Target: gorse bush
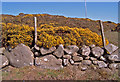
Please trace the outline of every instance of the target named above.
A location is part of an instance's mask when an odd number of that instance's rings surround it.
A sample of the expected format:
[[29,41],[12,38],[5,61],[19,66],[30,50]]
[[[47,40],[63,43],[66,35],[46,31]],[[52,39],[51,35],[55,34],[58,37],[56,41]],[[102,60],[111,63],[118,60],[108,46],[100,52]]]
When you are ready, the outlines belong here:
[[[102,37],[96,33],[94,32],[93,32],[87,28],[83,29],[84,28],[76,28],[78,27],[71,28],[67,26],[63,26],[55,27],[51,25],[53,24],[41,24],[40,27],[37,28],[38,35],[37,38],[38,36],[37,44],[40,48],[41,47],[49,48],[53,46],[58,46],[59,44],[63,44],[64,46],[73,45],[78,45],[76,46],[80,47],[84,44],[87,45],[96,44],[94,45],[98,46],[102,47]],[[34,27],[30,27],[27,25],[17,25],[10,23],[9,22],[6,26],[6,24],[2,23],[3,31],[3,45],[7,46],[6,45],[8,44],[12,46],[13,47],[14,47],[18,44],[20,43],[24,43],[26,45],[31,46],[33,41],[33,35]],[[106,42],[107,45],[109,43],[107,39]]]

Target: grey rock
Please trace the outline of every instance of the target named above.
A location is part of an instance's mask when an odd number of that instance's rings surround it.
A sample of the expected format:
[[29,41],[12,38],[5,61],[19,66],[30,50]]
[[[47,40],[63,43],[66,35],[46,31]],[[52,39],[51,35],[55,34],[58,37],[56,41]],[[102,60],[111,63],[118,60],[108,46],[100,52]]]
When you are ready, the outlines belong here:
[[69,46],[65,49],[63,50],[68,54],[72,54],[76,52],[78,52],[79,48],[75,45],[71,45]]
[[96,58],[92,57],[90,57],[90,60],[94,61],[98,60]]
[[67,59],[71,59],[71,55],[64,55],[63,58]]
[[109,53],[110,54],[111,54],[118,49],[118,47],[112,44],[107,44],[109,45],[105,46],[105,48]]
[[60,45],[59,46],[55,51],[53,54],[57,57],[60,58],[64,55],[64,50],[63,52],[64,48],[62,44]]
[[89,46],[91,47],[89,48],[94,48],[96,46],[93,44]]
[[90,50],[89,46],[82,45],[84,46],[81,48],[81,54],[84,56],[89,56],[90,52]]
[[13,49],[12,50],[11,52],[5,51],[4,54],[8,59],[11,65],[15,67],[19,67],[30,66],[34,64],[33,57],[34,59],[34,55],[31,51],[29,47],[24,45],[25,44],[20,43],[22,44],[16,45],[18,46]]
[[51,53],[55,51],[56,49],[56,47],[52,47],[49,49],[40,48],[40,51],[42,55],[50,54]]
[[40,56],[40,53],[39,52],[35,52],[34,55],[36,56]]
[[68,59],[63,59],[63,65],[66,66],[70,63],[69,62]]
[[78,61],[82,61],[83,59],[83,57],[75,56],[73,56],[73,61],[78,62]]
[[106,58],[102,56],[100,56],[100,60],[105,61],[106,61]]
[[5,51],[5,47],[1,47],[3,48],[0,48],[0,54],[1,54]]
[[0,55],[0,60],[1,64],[0,62],[0,68],[7,66],[9,63],[9,62],[6,56],[2,55]]
[[35,65],[38,67],[44,68],[47,69],[52,69],[57,70],[63,68],[62,63],[62,61],[61,60],[56,58],[56,57],[51,54],[49,55],[47,55],[43,57],[36,57],[35,61]]
[[86,65],[85,67],[84,65],[82,68],[81,66],[81,71],[86,71],[87,69]]
[[92,54],[96,57],[98,58],[104,54],[104,50],[102,48],[98,47],[94,47],[93,49],[92,47]]
[[113,64],[109,64],[109,68],[112,69],[118,69],[118,64],[116,63],[111,63]]
[[73,65],[74,63],[73,59],[69,59],[70,64]]
[[91,65],[93,63],[89,60],[83,60],[82,63],[84,65]]
[[106,63],[102,61],[98,61],[98,64],[99,68],[106,68],[107,66],[107,64]]
[[119,58],[118,55],[111,55],[107,57],[109,58],[108,59],[111,61],[118,61]]
[[92,61],[93,64],[96,65],[98,64],[98,61]]

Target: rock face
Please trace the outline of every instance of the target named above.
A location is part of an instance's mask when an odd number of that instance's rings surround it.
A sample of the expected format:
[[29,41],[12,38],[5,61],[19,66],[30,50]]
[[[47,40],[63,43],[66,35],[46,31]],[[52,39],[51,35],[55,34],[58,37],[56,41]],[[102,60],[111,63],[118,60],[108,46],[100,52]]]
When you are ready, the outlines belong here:
[[98,64],[99,68],[103,68],[107,67],[107,64],[106,63],[102,61],[98,61]]
[[34,56],[29,47],[28,47],[23,44],[19,44],[18,46],[14,48],[11,52],[5,51],[4,54],[8,59],[11,65],[15,67],[20,67],[33,65],[34,64],[33,61],[33,56]]
[[56,47],[52,47],[49,49],[40,48],[40,51],[42,55],[50,54],[51,53],[56,50]]
[[0,55],[0,63],[1,61],[0,65],[0,69],[1,68],[8,65],[9,63],[8,59],[3,55]]
[[118,49],[118,47],[112,44],[107,44],[109,45],[105,46],[105,48],[109,53],[110,54],[111,54]]
[[75,54],[73,53],[78,52],[79,48],[75,45],[70,45],[72,46],[69,46],[65,49],[63,50],[68,54]]
[[92,48],[92,54],[96,57],[98,58],[104,54],[104,50],[99,47],[96,47]]
[[52,69],[57,70],[61,68],[63,68],[62,63],[62,61],[61,61],[54,56],[52,55],[46,55],[48,56],[40,57],[38,59],[38,56],[35,60],[35,65],[41,67],[41,68]]
[[82,45],[84,46],[81,48],[81,54],[84,56],[89,56],[90,52],[90,50],[89,46]]
[[60,58],[64,55],[64,50],[63,52],[64,48],[62,44],[60,45],[59,46],[55,51],[53,54],[57,57]]

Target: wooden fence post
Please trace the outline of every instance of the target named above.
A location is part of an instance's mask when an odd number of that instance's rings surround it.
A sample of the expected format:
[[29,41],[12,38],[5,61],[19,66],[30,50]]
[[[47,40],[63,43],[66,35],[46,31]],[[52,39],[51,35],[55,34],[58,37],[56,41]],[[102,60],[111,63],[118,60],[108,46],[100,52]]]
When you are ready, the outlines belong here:
[[36,46],[37,38],[37,19],[38,18],[34,17],[35,25],[35,29],[34,27],[35,31],[35,44]]
[[105,49],[106,43],[104,33],[104,28],[101,20],[99,20],[101,29],[101,33],[102,37],[103,46]]

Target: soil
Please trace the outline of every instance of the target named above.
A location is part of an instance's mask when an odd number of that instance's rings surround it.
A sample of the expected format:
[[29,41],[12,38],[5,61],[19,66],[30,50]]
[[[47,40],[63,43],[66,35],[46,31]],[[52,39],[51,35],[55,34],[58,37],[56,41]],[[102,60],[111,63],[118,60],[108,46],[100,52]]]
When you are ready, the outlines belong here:
[[28,66],[20,68],[15,68],[11,66],[6,67],[2,69],[2,80],[119,80],[120,82],[120,78],[118,76],[118,69],[110,70],[112,69],[106,68],[101,68],[101,69],[97,67],[91,65],[86,71],[81,71],[81,67],[79,66],[71,66],[73,65],[62,68],[64,69],[57,70],[43,69],[38,67],[32,66]]

